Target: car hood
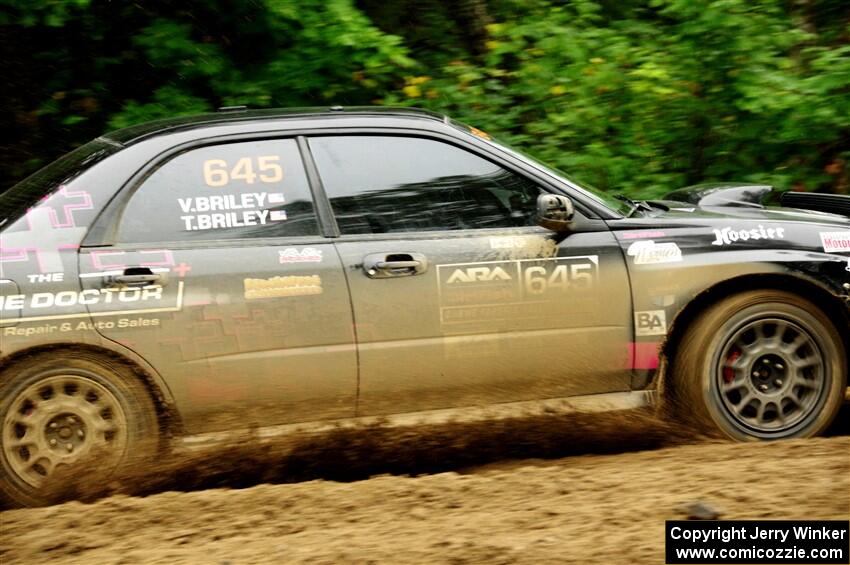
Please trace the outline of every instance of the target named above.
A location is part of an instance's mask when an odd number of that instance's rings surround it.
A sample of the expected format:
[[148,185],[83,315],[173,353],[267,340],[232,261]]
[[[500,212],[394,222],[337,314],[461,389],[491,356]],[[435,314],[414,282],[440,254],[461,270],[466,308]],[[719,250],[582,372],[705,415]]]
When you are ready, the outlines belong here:
[[667,216],[691,215],[724,216],[745,219],[761,219],[777,221],[794,221],[833,225],[845,228],[850,226],[850,196],[833,195],[809,193],[777,193],[770,185],[754,184],[715,183],[690,186],[669,193],[661,200],[653,201],[668,208]]
[[761,207],[765,197],[773,191],[773,187],[769,185],[730,183],[707,183],[681,188],[666,195],[662,200],[681,202],[702,207],[707,206],[720,206],[751,207],[756,208]]

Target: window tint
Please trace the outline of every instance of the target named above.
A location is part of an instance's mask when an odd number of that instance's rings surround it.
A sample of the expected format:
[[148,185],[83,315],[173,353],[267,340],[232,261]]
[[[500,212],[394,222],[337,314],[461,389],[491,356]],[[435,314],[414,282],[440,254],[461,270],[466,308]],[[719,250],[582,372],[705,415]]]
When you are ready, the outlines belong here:
[[526,226],[535,225],[536,196],[542,191],[530,181],[460,148],[441,142],[419,138],[380,136],[349,136],[345,137],[318,137],[310,140],[311,149],[342,234],[446,230]]
[[189,151],[174,158],[156,170],[137,190],[131,198],[122,216],[118,239],[122,242],[144,242],[318,235],[318,228],[308,183],[296,142],[290,139],[248,142],[211,146]]

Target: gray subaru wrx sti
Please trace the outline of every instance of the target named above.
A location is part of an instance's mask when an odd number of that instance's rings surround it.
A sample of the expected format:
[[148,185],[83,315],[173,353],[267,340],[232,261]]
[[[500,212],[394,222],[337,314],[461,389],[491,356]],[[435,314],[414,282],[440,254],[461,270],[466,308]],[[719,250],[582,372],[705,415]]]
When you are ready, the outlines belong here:
[[101,449],[105,468],[163,445],[164,438],[253,425],[270,425],[566,399],[603,399],[610,407],[643,405],[654,390],[693,426],[743,440],[813,436],[827,428],[845,397],[850,347],[850,197],[773,192],[765,185],[704,185],[675,191],[663,200],[634,202],[597,193],[475,130],[426,111],[382,108],[334,108],[281,111],[235,111],[145,124],[109,134],[78,148],[0,196],[0,498],[23,505],[44,502],[42,486],[56,468]]

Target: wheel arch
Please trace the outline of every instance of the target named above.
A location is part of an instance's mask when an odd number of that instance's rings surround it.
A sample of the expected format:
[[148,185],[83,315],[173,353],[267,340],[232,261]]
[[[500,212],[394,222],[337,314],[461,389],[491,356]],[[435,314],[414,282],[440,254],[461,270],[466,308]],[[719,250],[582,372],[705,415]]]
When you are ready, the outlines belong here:
[[0,374],[19,361],[37,356],[66,353],[71,355],[82,352],[120,362],[128,366],[139,381],[146,389],[155,407],[157,419],[163,438],[167,441],[171,436],[182,434],[182,422],[178,413],[169,389],[160,376],[150,367],[143,362],[130,355],[101,346],[89,344],[71,343],[52,343],[34,346],[14,352],[0,360]]
[[832,322],[842,337],[847,365],[850,366],[850,332],[840,331],[842,327],[850,327],[850,314],[842,298],[835,295],[818,283],[808,279],[785,273],[745,274],[744,275],[722,281],[706,289],[699,294],[677,313],[660,352],[660,366],[663,368],[659,375],[657,390],[663,393],[668,383],[665,374],[670,365],[670,361],[685,334],[696,318],[704,311],[727,297],[750,290],[769,289],[790,292],[813,302]]

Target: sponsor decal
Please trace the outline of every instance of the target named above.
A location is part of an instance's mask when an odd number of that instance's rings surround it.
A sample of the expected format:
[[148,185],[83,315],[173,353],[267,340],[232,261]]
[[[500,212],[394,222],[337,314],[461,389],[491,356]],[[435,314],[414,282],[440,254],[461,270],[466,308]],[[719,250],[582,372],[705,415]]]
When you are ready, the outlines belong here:
[[[39,315],[5,319],[0,314],[0,325],[25,322],[137,314],[147,314],[157,312],[173,312],[182,310],[184,282],[179,280],[173,306],[161,306],[164,299],[164,290],[162,286],[156,285],[141,288],[107,289],[68,290],[59,292],[44,292],[29,294],[17,294],[0,296],[0,312],[26,311],[85,306],[89,311],[63,314]],[[131,309],[109,310],[116,306],[127,306]]]
[[447,284],[478,282],[501,281],[510,281],[511,277],[502,267],[498,266],[493,267],[481,266],[475,267],[459,268],[454,270],[447,280]]
[[58,272],[60,273],[35,274],[31,274],[27,275],[28,281],[33,284],[37,283],[64,282],[64,273]]
[[244,297],[248,300],[267,298],[314,295],[323,294],[322,283],[320,275],[309,275],[307,276],[277,276],[265,279],[248,278],[243,280],[244,288]]
[[667,328],[666,315],[665,310],[656,310],[652,311],[643,311],[635,312],[634,316],[635,320],[635,330],[636,336],[653,336],[666,335]]
[[202,196],[178,198],[178,203],[183,214],[179,217],[184,223],[185,230],[190,231],[204,230],[264,225],[270,221],[281,221],[286,219],[286,211],[262,209],[268,204],[282,204],[285,199],[282,193],[274,193],[256,192],[239,194]]
[[683,260],[681,251],[676,243],[656,243],[652,240],[641,240],[633,243],[627,250],[628,255],[634,257],[634,262],[636,265],[657,264],[680,262]]
[[2,328],[2,336],[28,337],[60,332],[79,331],[104,330],[149,327],[160,327],[160,318],[146,318],[140,317],[126,318],[114,320],[101,320],[70,322],[64,322],[56,324],[47,324],[22,328],[18,327],[12,327]]
[[279,251],[279,264],[298,263],[320,263],[323,259],[323,254],[322,250],[311,247],[306,247],[300,250],[293,248],[287,248]]
[[162,299],[162,286],[153,286],[152,287],[125,289],[90,289],[81,291],[71,290],[56,292],[42,292],[29,295],[21,294],[0,296],[0,311],[21,310],[25,308],[36,309],[85,305],[124,303]]
[[757,228],[737,230],[730,227],[726,227],[722,229],[712,229],[716,239],[711,244],[718,246],[729,245],[741,241],[771,239],[785,239],[785,229],[780,227],[775,228],[771,227],[766,228],[761,224]]
[[662,231],[656,230],[646,230],[644,231],[630,232],[626,232],[621,235],[621,238],[626,240],[643,239],[666,237],[666,233]]
[[823,232],[819,234],[822,242],[823,248],[825,252],[850,252],[850,231],[845,231],[841,232]]
[[503,236],[501,237],[492,237],[489,241],[491,249],[501,250],[508,249],[520,249],[525,247],[526,243],[524,238],[519,236]]
[[441,314],[441,323],[446,324],[525,319],[562,315],[556,305],[576,305],[564,300],[564,293],[569,292],[571,296],[580,299],[583,293],[593,288],[598,278],[598,256],[578,256],[572,257],[524,259],[441,265],[437,266]]

